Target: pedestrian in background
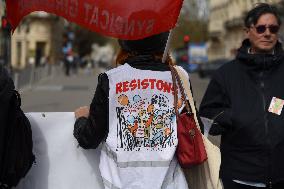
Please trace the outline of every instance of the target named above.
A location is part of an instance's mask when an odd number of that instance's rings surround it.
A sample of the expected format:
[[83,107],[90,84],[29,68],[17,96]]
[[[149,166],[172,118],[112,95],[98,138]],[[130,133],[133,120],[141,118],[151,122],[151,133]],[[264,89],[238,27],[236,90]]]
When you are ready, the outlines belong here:
[[260,3],[248,12],[244,20],[246,37],[238,51],[235,59],[221,67],[212,78],[200,106],[200,115],[212,119],[214,121],[209,133],[213,135],[221,135],[221,144],[220,146],[222,158],[220,173],[225,189],[244,189],[263,188],[284,189],[284,111],[282,111],[284,103],[284,56],[282,45],[278,40],[278,32],[281,25],[281,21],[276,7],[265,3]]
[[121,50],[117,57],[116,62],[120,66],[104,73],[99,76],[97,88],[89,111],[89,107],[83,107],[76,110],[75,115],[77,119],[74,128],[74,135],[82,148],[97,148],[101,142],[102,146],[100,162],[100,169],[105,188],[121,188],[126,189],[143,188],[162,189],[160,188],[175,189],[184,189],[188,188],[184,175],[176,159],[175,154],[177,143],[176,120],[172,80],[171,72],[169,65],[173,64],[169,54],[165,63],[162,62],[162,58],[169,32],[163,33],[139,40],[118,40]]

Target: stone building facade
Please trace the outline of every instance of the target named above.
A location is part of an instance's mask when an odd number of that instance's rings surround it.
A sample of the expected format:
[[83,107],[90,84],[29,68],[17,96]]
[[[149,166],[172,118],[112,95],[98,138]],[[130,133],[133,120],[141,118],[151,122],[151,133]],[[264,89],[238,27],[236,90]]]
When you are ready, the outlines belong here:
[[23,19],[21,23],[17,28],[12,36],[11,43],[11,63],[13,68],[20,69],[25,68],[28,63],[38,65],[42,64],[44,61],[49,63],[53,63],[57,61],[61,53],[62,39],[64,28],[63,20],[57,16],[43,12],[34,12]]

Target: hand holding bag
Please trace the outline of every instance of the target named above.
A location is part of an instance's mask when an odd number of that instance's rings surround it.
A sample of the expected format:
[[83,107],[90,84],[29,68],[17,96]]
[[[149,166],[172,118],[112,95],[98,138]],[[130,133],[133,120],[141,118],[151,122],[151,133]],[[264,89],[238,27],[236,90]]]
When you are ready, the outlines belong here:
[[[196,165],[200,164],[206,160],[207,158],[205,147],[203,143],[202,135],[200,131],[199,125],[197,125],[193,114],[190,109],[181,81],[177,72],[172,66],[171,68],[172,76],[174,92],[174,101],[177,120],[177,130],[178,144],[176,152],[176,155],[180,165],[183,168],[189,168]],[[179,114],[177,106],[178,93],[178,89],[181,91],[182,100],[185,104],[186,112]]]
[[[187,180],[191,189],[223,189],[223,186],[220,178],[219,177],[219,173],[221,161],[221,156],[219,148],[210,142],[206,137],[202,135],[203,140],[207,154],[207,159],[204,163],[200,164],[188,169],[184,169],[184,172]],[[199,127],[199,123],[197,117],[193,99],[190,87],[189,79],[186,72],[178,66],[174,66],[174,68],[177,72],[182,82],[183,86],[184,89],[188,98],[191,108],[192,111],[194,115],[194,120]]]

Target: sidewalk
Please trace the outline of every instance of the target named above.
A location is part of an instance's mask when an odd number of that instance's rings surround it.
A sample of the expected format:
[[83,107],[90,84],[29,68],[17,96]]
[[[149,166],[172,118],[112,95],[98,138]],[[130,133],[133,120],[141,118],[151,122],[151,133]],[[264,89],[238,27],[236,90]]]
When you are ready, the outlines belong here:
[[97,82],[97,77],[99,73],[104,70],[94,70],[92,73],[80,72],[76,75],[72,75],[68,77],[63,74],[58,74],[43,80],[36,84],[30,89],[21,91],[22,101],[22,107],[25,112],[69,112],[80,106],[86,105],[90,104],[94,94],[96,88]]

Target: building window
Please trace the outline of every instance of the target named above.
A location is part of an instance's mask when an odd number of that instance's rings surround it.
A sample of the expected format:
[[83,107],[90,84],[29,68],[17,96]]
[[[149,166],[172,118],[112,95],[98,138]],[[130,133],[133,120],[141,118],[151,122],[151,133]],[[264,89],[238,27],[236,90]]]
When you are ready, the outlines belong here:
[[35,62],[36,66],[39,66],[41,61],[43,57],[45,57],[46,46],[46,42],[42,42],[44,41],[40,42],[38,41],[37,43],[36,41],[36,45],[35,58]]

